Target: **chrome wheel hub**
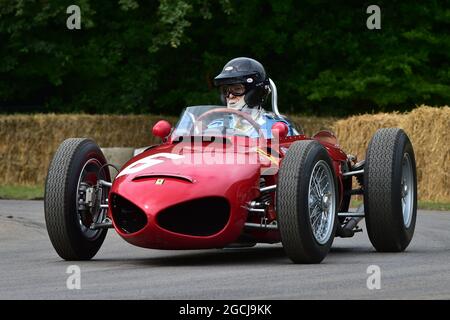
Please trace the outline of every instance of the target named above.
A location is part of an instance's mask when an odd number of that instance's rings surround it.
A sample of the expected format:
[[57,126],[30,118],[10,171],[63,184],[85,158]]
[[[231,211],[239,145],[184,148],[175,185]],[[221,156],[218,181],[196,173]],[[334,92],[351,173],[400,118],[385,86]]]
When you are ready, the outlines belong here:
[[321,200],[322,206],[322,210],[327,211],[330,205],[331,201],[331,194],[328,193],[323,195]]

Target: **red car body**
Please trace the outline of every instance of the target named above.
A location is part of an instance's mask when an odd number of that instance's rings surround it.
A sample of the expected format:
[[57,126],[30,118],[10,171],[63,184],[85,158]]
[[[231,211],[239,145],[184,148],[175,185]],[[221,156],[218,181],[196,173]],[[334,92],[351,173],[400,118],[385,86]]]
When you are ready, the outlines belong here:
[[[265,147],[249,148],[257,144],[257,139],[235,136],[222,137],[213,141],[193,142],[192,138],[180,142],[172,138],[158,146],[150,148],[127,162],[113,183],[110,192],[108,213],[118,234],[129,243],[141,247],[159,249],[191,249],[220,248],[246,240],[262,243],[274,243],[281,241],[278,229],[247,228],[246,223],[261,224],[261,216],[248,213],[247,207],[250,202],[263,196],[260,191],[261,185],[269,186],[277,184],[277,168],[286,151],[294,141],[305,139],[316,139],[325,147],[333,163],[338,185],[338,203],[342,204],[344,192],[342,173],[342,166],[348,165],[347,155],[340,149],[334,137],[325,131],[311,138],[304,135],[286,136],[275,145],[271,139],[264,140]],[[225,156],[225,152],[233,160],[231,164],[223,163],[205,164],[203,159],[201,163],[180,163],[167,157],[174,154],[185,159],[197,156],[218,157]],[[268,195],[272,197],[265,222],[269,224],[276,220],[273,193]],[[239,157],[242,164],[236,162]],[[254,161],[248,161],[252,156]]]

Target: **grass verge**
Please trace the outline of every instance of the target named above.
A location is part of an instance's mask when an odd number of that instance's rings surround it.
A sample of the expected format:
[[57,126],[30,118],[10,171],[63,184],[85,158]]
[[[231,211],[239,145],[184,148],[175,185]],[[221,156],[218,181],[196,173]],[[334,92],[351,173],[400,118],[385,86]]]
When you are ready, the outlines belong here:
[[[0,199],[30,200],[39,200],[43,199],[44,195],[44,186],[29,186],[7,185],[0,185]],[[429,210],[450,211],[450,203],[443,202],[419,201],[418,205],[419,209]],[[352,199],[351,207],[356,208],[361,204],[362,204],[362,200],[358,199]]]
[[8,185],[0,185],[0,199],[28,200],[39,200],[44,198],[44,186],[30,186]]
[[419,209],[432,210],[446,211],[450,211],[450,203],[435,202],[425,201],[419,201],[418,205]]

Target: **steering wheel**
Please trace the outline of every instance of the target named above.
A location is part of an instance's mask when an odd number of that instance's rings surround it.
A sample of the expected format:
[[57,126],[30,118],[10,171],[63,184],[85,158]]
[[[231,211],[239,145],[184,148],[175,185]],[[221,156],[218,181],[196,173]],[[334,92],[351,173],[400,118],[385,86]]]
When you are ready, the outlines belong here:
[[216,108],[218,109],[213,109],[204,113],[197,118],[197,121],[194,127],[194,132],[198,132],[200,129],[199,125],[207,119],[210,118],[215,115],[221,113],[231,114],[236,115],[244,119],[253,126],[253,128],[257,130],[260,137],[264,137],[264,135],[261,129],[261,125],[260,125],[247,113],[233,109],[227,108]]

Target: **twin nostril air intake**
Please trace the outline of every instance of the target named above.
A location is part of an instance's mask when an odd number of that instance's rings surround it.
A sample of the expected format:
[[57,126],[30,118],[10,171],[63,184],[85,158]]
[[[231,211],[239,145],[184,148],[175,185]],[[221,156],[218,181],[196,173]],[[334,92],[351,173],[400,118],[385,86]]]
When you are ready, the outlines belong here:
[[[156,222],[161,228],[175,233],[192,236],[211,236],[221,231],[227,224],[230,217],[230,206],[227,200],[222,197],[205,197],[176,204],[163,210],[157,215]],[[115,224],[121,231],[128,234],[137,232],[146,226],[147,222],[147,216],[142,210],[131,202],[116,194],[112,195],[112,213]]]

